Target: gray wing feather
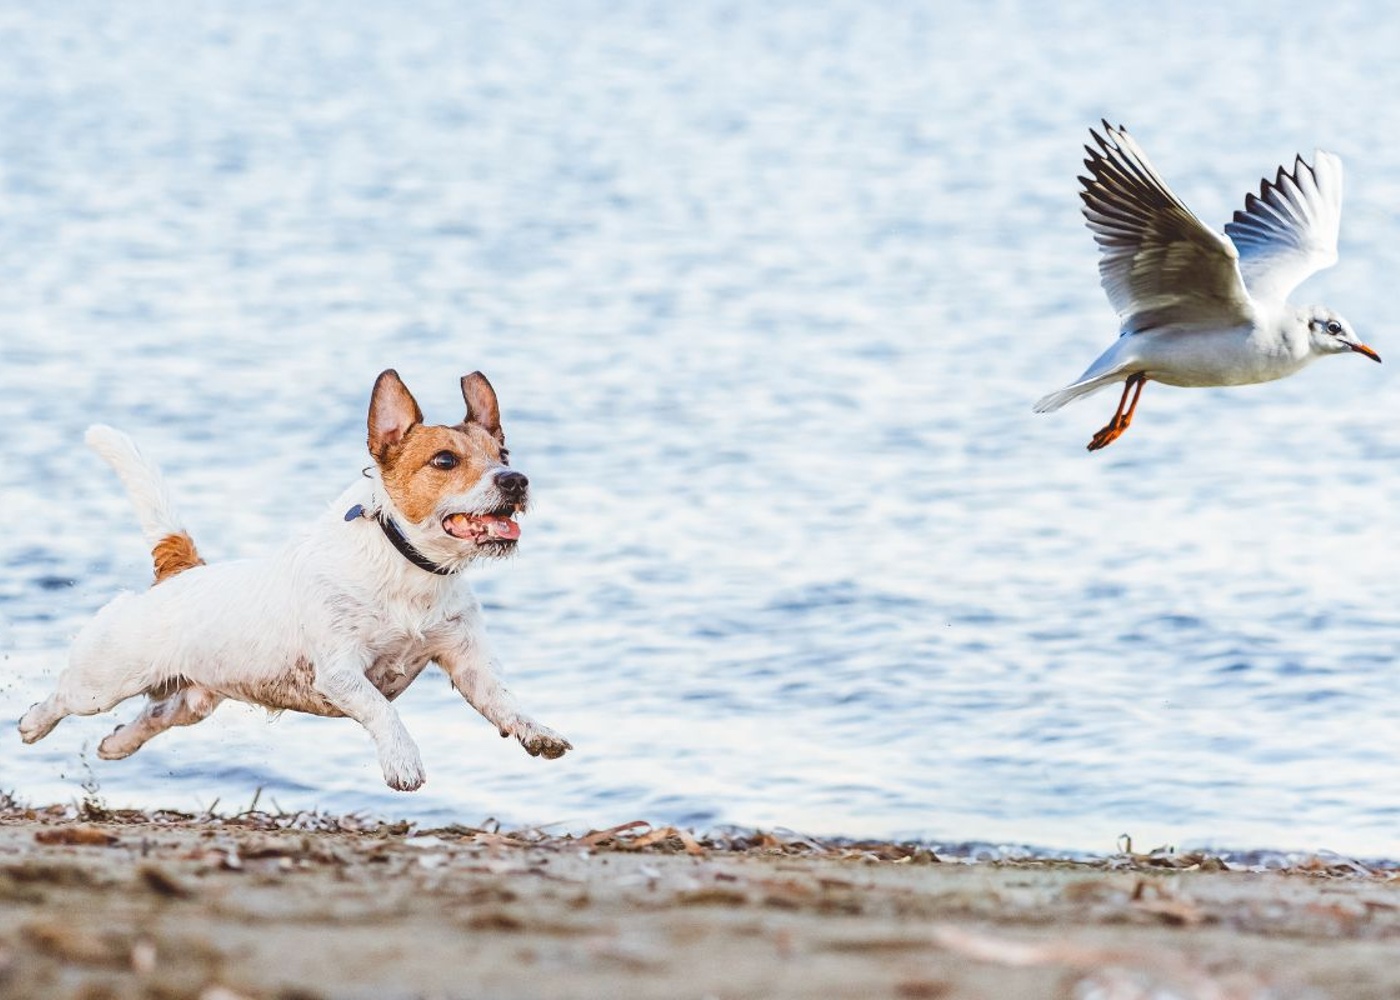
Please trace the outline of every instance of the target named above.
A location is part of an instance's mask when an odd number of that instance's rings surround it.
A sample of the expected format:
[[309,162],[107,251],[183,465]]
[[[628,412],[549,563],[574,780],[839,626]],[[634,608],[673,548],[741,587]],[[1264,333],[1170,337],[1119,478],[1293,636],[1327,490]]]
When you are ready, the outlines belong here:
[[1233,243],[1204,225],[1167,187],[1136,143],[1123,128],[1104,123],[1105,137],[1090,131],[1098,147],[1086,146],[1089,177],[1081,177],[1084,216],[1101,249],[1100,274],[1106,293],[1120,315],[1125,333],[1166,327],[1182,329],[1222,329],[1251,322],[1254,311],[1238,266],[1239,256]]
[[1318,149],[1313,166],[1297,156],[1291,174],[1280,167],[1274,181],[1262,180],[1259,195],[1248,194],[1244,210],[1238,210],[1224,230],[1239,251],[1241,272],[1251,295],[1259,301],[1280,305],[1304,279],[1336,262],[1342,200],[1343,172],[1340,158]]

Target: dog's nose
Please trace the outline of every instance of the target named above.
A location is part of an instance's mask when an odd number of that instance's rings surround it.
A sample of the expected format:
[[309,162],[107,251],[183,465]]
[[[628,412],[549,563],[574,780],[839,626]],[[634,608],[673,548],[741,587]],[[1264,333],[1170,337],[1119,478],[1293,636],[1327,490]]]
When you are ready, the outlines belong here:
[[523,498],[528,490],[529,481],[525,475],[517,471],[507,470],[496,474],[495,481],[497,488],[508,497],[515,499]]

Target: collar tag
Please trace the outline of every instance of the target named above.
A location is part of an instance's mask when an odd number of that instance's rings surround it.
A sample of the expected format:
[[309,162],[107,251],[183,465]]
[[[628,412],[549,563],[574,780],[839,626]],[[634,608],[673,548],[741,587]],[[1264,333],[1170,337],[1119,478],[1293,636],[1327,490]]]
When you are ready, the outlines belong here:
[[355,504],[344,514],[344,519],[347,523],[364,516],[365,512],[362,504]]

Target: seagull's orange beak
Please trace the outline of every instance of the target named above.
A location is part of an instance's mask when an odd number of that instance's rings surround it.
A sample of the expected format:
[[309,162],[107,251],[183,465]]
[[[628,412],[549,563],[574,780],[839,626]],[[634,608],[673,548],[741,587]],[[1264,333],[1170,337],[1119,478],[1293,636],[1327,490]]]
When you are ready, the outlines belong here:
[[1359,353],[1378,363],[1381,363],[1381,358],[1375,350],[1363,343],[1358,343],[1351,345],[1351,350],[1356,353]]

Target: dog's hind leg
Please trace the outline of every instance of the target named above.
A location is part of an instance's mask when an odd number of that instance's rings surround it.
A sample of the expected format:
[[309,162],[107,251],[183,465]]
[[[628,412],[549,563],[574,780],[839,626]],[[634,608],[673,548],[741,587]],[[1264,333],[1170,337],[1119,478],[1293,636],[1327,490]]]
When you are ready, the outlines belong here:
[[20,720],[18,728],[23,742],[33,743],[48,735],[59,722],[70,715],[92,715],[107,711],[126,699],[142,693],[143,687],[134,685],[129,689],[98,692],[92,691],[74,692],[72,684],[65,683],[68,677],[67,673],[60,679],[60,688],[43,701],[32,706]]
[[208,717],[223,700],[221,696],[198,685],[183,688],[164,698],[152,696],[141,713],[130,723],[120,726],[100,742],[97,753],[100,758],[109,760],[122,759],[134,753],[153,737],[169,728],[192,725]]
[[[59,677],[56,689],[47,699],[32,706],[21,719],[18,726],[23,742],[32,743],[46,736],[63,719],[70,715],[93,715],[107,711],[126,699],[148,692],[160,683],[142,649],[114,638],[105,628],[90,626],[74,641],[68,666]],[[118,598],[99,614],[98,622],[122,607],[123,598]]]
[[63,704],[57,693],[47,699],[32,706],[20,719],[18,727],[23,743],[33,743],[46,736],[64,718],[71,713]]
[[124,700],[143,693],[146,685],[141,678],[132,678],[129,686],[104,689],[90,689],[73,680],[74,669],[70,668],[61,676],[58,690],[43,701],[32,706],[21,719],[18,728],[24,743],[33,743],[49,734],[57,724],[69,715],[93,715],[108,711]]

